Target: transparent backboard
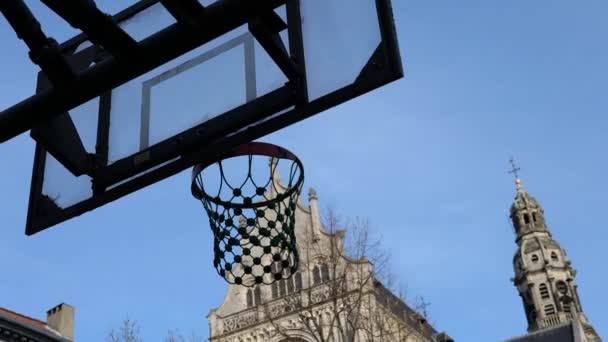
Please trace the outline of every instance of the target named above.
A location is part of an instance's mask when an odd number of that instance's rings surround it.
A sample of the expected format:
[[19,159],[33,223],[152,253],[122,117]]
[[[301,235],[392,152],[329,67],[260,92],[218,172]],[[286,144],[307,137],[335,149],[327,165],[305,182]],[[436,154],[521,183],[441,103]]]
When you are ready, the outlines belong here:
[[[206,158],[218,158],[226,151],[240,144],[254,140],[372,90],[402,77],[402,70],[389,0],[291,0],[273,10],[286,26],[275,35],[300,74],[298,78],[287,74],[275,57],[252,31],[252,25],[244,25],[77,107],[68,113],[76,128],[86,152],[95,157],[97,164],[92,172],[76,177],[38,142],[35,157],[26,233],[29,235],[95,208],[183,170]],[[136,40],[142,40],[176,21],[158,1],[145,0],[146,6],[141,4],[118,15],[120,26]],[[85,67],[104,58],[102,52],[81,35],[61,45],[72,59]],[[200,1],[205,5],[213,1]]]

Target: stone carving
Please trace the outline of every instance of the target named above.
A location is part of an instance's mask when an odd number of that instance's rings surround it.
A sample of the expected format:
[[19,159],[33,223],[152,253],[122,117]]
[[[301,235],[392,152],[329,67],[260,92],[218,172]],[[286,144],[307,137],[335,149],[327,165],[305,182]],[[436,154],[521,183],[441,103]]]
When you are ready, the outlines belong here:
[[224,320],[223,323],[224,332],[228,332],[236,330],[241,329],[254,324],[259,321],[259,316],[256,310],[251,310],[253,311],[243,313],[234,317],[231,317]]

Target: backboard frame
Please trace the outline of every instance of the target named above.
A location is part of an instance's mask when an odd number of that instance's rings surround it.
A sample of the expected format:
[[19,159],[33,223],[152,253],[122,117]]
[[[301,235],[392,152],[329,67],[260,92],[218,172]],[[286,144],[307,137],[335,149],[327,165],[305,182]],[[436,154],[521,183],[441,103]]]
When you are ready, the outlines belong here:
[[[199,125],[145,149],[134,155],[121,159],[108,166],[108,133],[111,90],[100,93],[100,110],[95,162],[90,174],[93,179],[93,197],[66,208],[59,208],[52,200],[42,193],[42,188],[47,151],[43,143],[37,142],[35,152],[26,229],[26,234],[31,235],[64,221],[80,215],[182,171],[198,163],[214,161],[234,147],[257,139],[403,77],[403,72],[390,0],[375,0],[381,39],[378,47],[353,83],[321,97],[308,101],[305,77],[289,81],[285,85]],[[300,17],[299,0],[286,0],[289,41],[289,53],[304,73],[305,66]],[[146,7],[158,3],[159,0],[144,0],[117,15],[117,19],[124,20]],[[74,49],[87,38],[78,36],[61,45],[65,49]]]

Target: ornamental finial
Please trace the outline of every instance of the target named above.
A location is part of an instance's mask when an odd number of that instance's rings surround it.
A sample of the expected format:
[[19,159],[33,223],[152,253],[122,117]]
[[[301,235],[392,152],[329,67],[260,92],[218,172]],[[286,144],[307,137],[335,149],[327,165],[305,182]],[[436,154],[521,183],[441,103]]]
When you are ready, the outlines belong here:
[[311,187],[308,192],[309,201],[313,200],[317,200],[318,199],[316,190],[315,189]]

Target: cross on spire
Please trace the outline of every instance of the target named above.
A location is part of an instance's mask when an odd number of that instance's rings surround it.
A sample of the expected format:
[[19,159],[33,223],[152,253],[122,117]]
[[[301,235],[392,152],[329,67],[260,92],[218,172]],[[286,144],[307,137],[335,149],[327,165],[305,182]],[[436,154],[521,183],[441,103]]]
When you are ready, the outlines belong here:
[[509,162],[511,165],[512,169],[509,171],[507,172],[513,174],[515,177],[515,181],[518,191],[521,191],[522,189],[521,181],[519,177],[518,171],[520,171],[520,168],[516,166],[516,165],[514,160],[512,156],[509,161]]
[[509,161],[510,165],[511,163],[512,169],[507,173],[510,173],[514,175],[516,179],[519,179],[519,176],[518,171],[520,171],[520,168],[516,166],[515,162],[513,157],[511,157]]

